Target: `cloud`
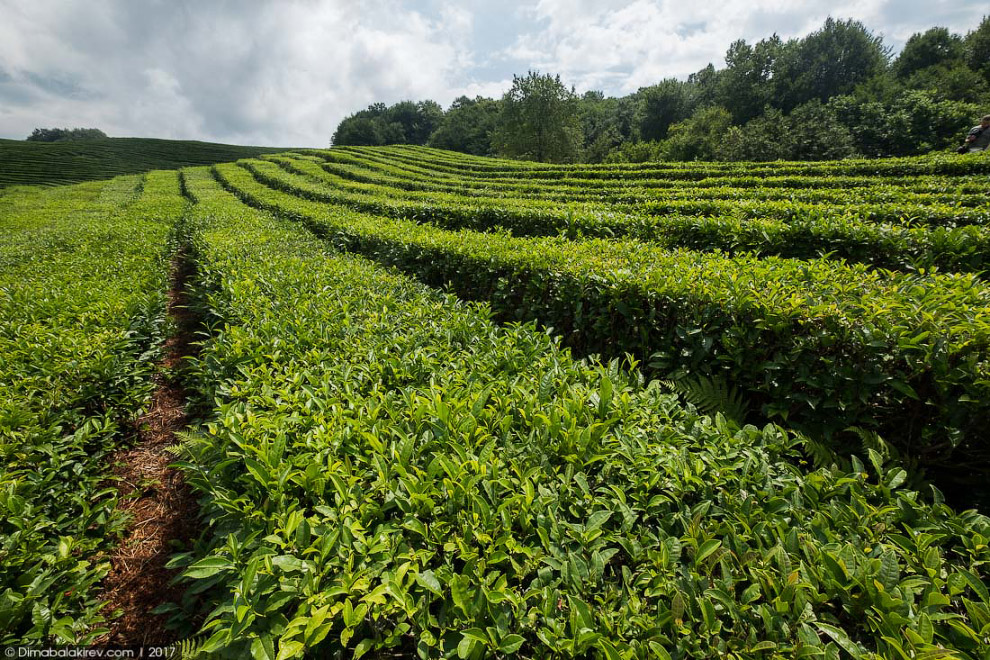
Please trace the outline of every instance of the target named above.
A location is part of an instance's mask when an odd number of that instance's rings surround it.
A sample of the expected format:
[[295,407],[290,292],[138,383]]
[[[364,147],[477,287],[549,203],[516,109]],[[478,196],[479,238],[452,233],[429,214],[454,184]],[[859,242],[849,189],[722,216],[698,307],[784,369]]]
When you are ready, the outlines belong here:
[[683,77],[713,62],[720,67],[727,46],[738,37],[754,41],[776,32],[784,37],[801,36],[819,27],[827,15],[856,18],[885,36],[887,43],[899,47],[911,33],[939,24],[961,33],[976,26],[986,6],[970,0],[811,0],[801,3],[782,0],[734,1],[713,6],[672,0],[544,0],[495,4],[479,0],[261,0],[0,0],[0,135],[21,138],[40,126],[93,126],[112,134],[183,138],[278,146],[324,146],[341,118],[372,103],[432,99],[446,106],[458,95],[498,96],[510,87],[512,76],[534,68],[561,75],[566,83],[619,95],[670,76]]
[[940,23],[962,33],[976,27],[986,6],[979,3],[918,0],[812,0],[800,3],[780,0],[753,0],[719,3],[716,10],[709,4],[667,0],[539,0],[526,13],[536,28],[522,33],[502,55],[532,68],[558,73],[581,90],[604,89],[612,93],[628,93],[667,77],[683,78],[711,63],[720,67],[728,45],[740,37],[752,42],[776,33],[785,38],[800,37],[820,27],[827,16],[861,20],[867,27],[885,35],[887,44],[899,47],[913,33]]
[[144,135],[292,146],[324,145],[341,117],[373,102],[428,98],[451,102],[462,84],[459,72],[472,61],[465,33],[471,30],[471,14],[451,7],[432,16],[385,1],[193,2],[132,2],[128,0],[108,0],[80,3],[43,0],[27,4],[1,0],[0,11],[6,19],[0,27],[0,67],[7,75],[0,80],[1,132],[19,138],[40,125],[95,125],[113,135]]

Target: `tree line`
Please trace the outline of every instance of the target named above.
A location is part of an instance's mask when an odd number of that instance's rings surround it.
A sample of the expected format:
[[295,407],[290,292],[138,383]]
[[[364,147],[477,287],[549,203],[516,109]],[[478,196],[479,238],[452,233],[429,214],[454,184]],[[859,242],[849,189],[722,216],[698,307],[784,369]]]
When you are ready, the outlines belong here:
[[78,141],[81,140],[104,139],[108,137],[103,131],[95,128],[35,128],[30,135],[26,139],[27,141],[48,142]]
[[896,58],[880,37],[859,21],[828,18],[820,29],[804,37],[784,40],[775,34],[752,44],[740,39],[729,45],[722,69],[711,64],[682,81],[671,77],[622,97],[608,97],[596,90],[579,95],[554,75],[533,71],[514,77],[512,87],[499,99],[461,96],[445,111],[435,101],[404,101],[391,106],[379,103],[345,118],[330,139],[333,145],[419,144],[479,155],[494,155],[546,162],[641,162],[651,160],[803,160],[914,155],[955,146],[990,105],[990,15],[964,36],[940,26],[912,35]]

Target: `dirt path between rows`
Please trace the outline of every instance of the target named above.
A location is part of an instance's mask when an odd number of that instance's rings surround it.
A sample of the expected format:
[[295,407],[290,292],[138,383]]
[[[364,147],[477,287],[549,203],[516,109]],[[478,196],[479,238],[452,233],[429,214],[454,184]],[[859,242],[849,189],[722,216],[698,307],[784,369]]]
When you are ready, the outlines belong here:
[[178,459],[165,449],[176,442],[175,432],[184,429],[188,422],[185,410],[186,394],[176,374],[184,358],[193,354],[197,322],[189,309],[186,286],[192,275],[192,263],[181,249],[172,260],[170,289],[168,293],[168,315],[175,322],[176,332],[165,343],[161,368],[155,378],[155,386],[149,411],[138,420],[138,443],[131,448],[119,451],[110,458],[121,495],[121,509],[132,516],[126,535],[111,557],[111,570],[104,582],[105,613],[122,610],[122,615],[108,624],[111,633],[97,643],[115,645],[165,645],[176,641],[175,633],[164,628],[168,615],[153,615],[152,610],[160,604],[180,601],[183,588],[169,585],[176,572],[164,567],[175,550],[175,540],[187,544],[197,533],[196,500],[179,471],[168,466]]

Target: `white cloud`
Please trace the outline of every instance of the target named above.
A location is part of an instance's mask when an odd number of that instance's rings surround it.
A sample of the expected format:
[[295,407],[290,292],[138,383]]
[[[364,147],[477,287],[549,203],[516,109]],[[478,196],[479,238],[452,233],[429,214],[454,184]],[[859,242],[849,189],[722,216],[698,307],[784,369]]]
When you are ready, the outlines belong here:
[[110,134],[186,138],[284,146],[324,146],[341,118],[372,103],[432,98],[446,107],[458,95],[500,96],[510,86],[512,73],[522,74],[531,68],[560,74],[567,84],[621,95],[669,76],[683,77],[713,61],[719,67],[728,44],[739,37],[754,41],[776,32],[784,37],[801,36],[820,26],[826,15],[857,18],[898,46],[912,33],[939,24],[960,32],[975,27],[987,7],[972,0],[807,0],[760,0],[707,4],[667,0],[539,0],[534,4],[508,0],[497,6],[478,0],[270,0],[0,0],[0,136],[23,137],[38,126],[95,126]]
[[[471,13],[451,7],[435,18],[387,2],[315,2],[303,0],[273,3],[157,3],[141,6],[128,0],[77,3],[42,0],[25,9],[11,0],[0,0],[0,68],[10,79],[0,85],[1,133],[17,138],[39,125],[95,125],[114,135],[148,135],[294,146],[325,145],[341,117],[374,102],[429,98],[448,103],[461,91],[460,71],[470,63],[469,42],[463,35],[471,29]],[[86,98],[73,98],[38,89],[38,81],[72,80]]]
[[870,28],[882,33],[886,26],[898,47],[912,33],[941,23],[961,32],[976,26],[984,9],[974,2],[962,11],[957,3],[937,0],[906,14],[893,11],[905,4],[891,0],[812,0],[800,3],[781,0],[739,0],[717,4],[663,0],[608,0],[600,3],[589,0],[540,0],[527,12],[539,28],[520,35],[503,54],[527,66],[561,74],[565,81],[573,83],[581,90],[603,88],[612,93],[626,93],[668,77],[683,78],[711,63],[721,67],[729,43],[741,37],[751,42],[777,33],[784,38],[803,36],[821,26],[827,16],[858,19]]

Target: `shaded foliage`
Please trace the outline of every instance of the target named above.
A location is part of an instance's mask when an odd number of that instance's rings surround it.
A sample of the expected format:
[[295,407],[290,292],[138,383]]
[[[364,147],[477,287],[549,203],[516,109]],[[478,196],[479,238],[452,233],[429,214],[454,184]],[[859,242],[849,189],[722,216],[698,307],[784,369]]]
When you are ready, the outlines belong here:
[[835,96],[851,92],[857,85],[883,73],[887,65],[890,50],[883,46],[881,37],[873,34],[861,22],[836,20],[829,17],[821,29],[800,40],[788,42],[774,65],[774,77],[777,82],[775,93],[775,106],[787,111],[814,99],[824,102]]
[[669,77],[656,85],[640,89],[637,93],[639,99],[637,121],[640,137],[645,140],[657,140],[666,138],[670,125],[691,116],[693,91],[691,85]]
[[731,126],[732,116],[726,109],[714,106],[699,111],[688,119],[673,125],[669,131],[670,138],[664,143],[663,154],[666,159],[683,161],[716,159],[720,148]]
[[714,91],[715,99],[730,111],[737,123],[745,122],[760,115],[767,106],[774,105],[776,82],[774,78],[774,66],[784,46],[780,38],[775,35],[769,39],[762,40],[754,46],[748,46],[744,40],[735,41],[727,51],[725,58],[726,68],[720,72]]
[[979,106],[956,101],[938,100],[929,92],[915,90],[903,92],[889,101],[864,101],[848,96],[835,98],[829,105],[839,120],[851,132],[856,150],[865,156],[904,155],[922,154],[935,149],[943,149],[961,141],[960,126],[966,127],[979,113]]
[[439,126],[443,117],[443,110],[436,102],[429,100],[419,102],[403,101],[391,106],[377,103],[344,119],[339,125],[330,142],[336,146],[378,146],[388,144],[408,144],[425,145],[431,135]]
[[893,70],[896,75],[903,79],[918,71],[930,67],[963,61],[964,54],[964,43],[962,38],[958,35],[950,33],[948,29],[943,27],[934,27],[923,33],[916,33],[910,37],[901,53],[893,64]]
[[973,70],[981,74],[986,81],[990,83],[990,16],[985,16],[977,28],[968,34],[965,40],[965,50],[967,65]]
[[616,98],[604,96],[603,92],[589,91],[582,96],[579,103],[579,112],[584,138],[584,162],[602,163],[608,153],[617,146],[631,141],[637,136],[636,119],[637,105],[633,97]]

